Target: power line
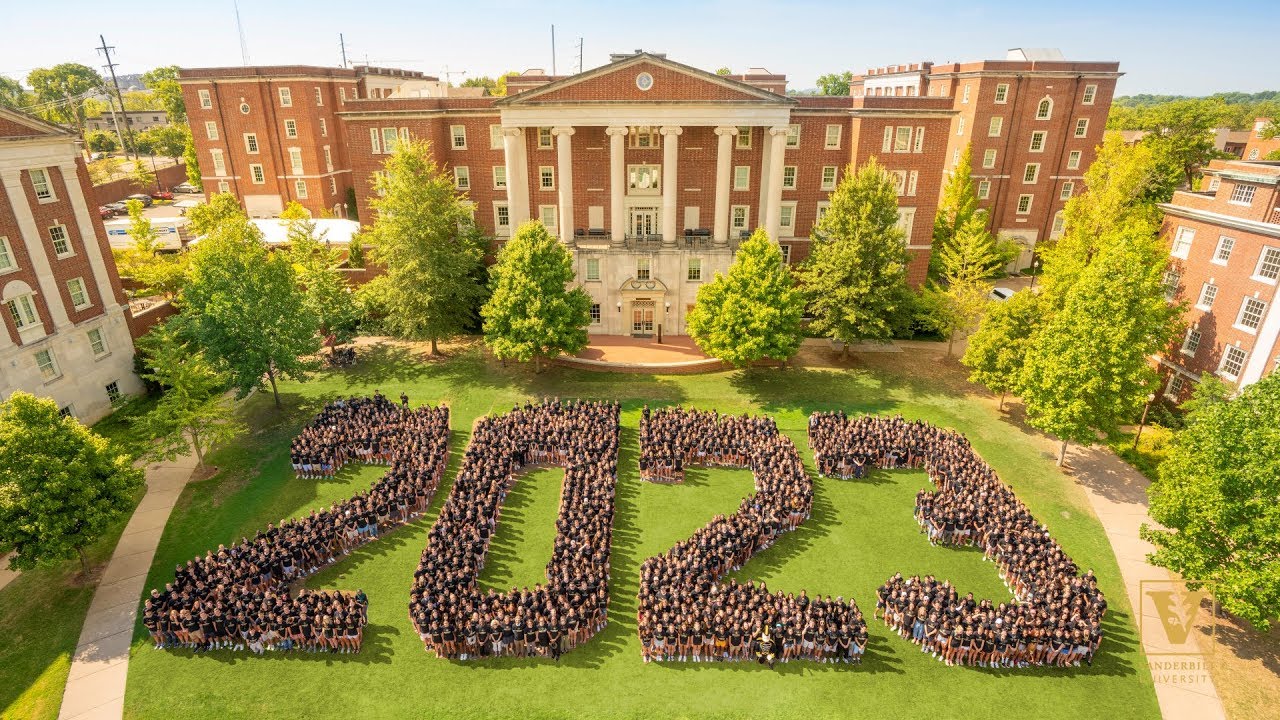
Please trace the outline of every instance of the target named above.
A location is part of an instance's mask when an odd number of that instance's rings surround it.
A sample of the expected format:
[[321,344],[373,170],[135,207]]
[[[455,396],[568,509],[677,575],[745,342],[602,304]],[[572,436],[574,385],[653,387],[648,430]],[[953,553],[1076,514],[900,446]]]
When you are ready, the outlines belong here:
[[106,44],[104,36],[100,35],[101,46],[96,49],[103,54],[107,62],[104,66],[109,71],[115,91],[115,95],[119,102],[121,115],[115,116],[113,108],[112,113],[117,135],[124,149],[132,152],[135,162],[139,159],[137,153],[130,139],[127,143],[125,134],[121,132],[119,117],[125,117],[125,106],[115,71],[116,64],[111,59],[111,53],[115,48]]

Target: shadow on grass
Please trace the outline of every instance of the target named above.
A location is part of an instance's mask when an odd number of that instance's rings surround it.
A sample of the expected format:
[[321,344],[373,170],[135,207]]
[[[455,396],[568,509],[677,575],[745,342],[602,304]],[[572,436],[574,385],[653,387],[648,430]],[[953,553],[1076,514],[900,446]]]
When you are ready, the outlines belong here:
[[346,654],[325,651],[309,652],[302,650],[282,651],[266,651],[260,656],[248,651],[216,650],[196,653],[188,649],[166,651],[175,656],[188,659],[214,661],[223,664],[234,664],[244,661],[254,662],[273,661],[279,663],[323,663],[327,665],[354,663],[365,665],[391,663],[393,638],[401,633],[400,629],[391,625],[365,625],[363,645],[360,653]]

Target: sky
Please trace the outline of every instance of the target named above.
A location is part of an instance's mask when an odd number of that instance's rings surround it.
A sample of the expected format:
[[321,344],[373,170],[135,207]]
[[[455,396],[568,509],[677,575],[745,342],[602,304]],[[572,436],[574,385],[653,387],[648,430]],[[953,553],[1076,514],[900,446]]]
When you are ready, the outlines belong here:
[[[1267,54],[1264,33],[1280,24],[1278,0],[1163,0],[1077,0],[1071,3],[1042,0],[996,0],[937,3],[727,0],[651,0],[647,2],[586,2],[582,0],[425,2],[421,0],[381,0],[369,5],[349,0],[239,0],[239,11],[251,64],[341,65],[339,33],[344,35],[349,60],[419,70],[460,83],[465,78],[533,68],[552,69],[551,26],[555,24],[555,70],[564,75],[577,69],[579,38],[586,70],[606,63],[610,52],[664,51],[671,59],[711,71],[724,65],[739,73],[753,66],[787,75],[791,89],[811,88],[822,73],[931,60],[937,62],[1000,59],[1012,47],[1057,47],[1071,60],[1119,61],[1123,73],[1116,95],[1145,93],[1203,95],[1221,91],[1280,90],[1280,63]],[[0,47],[0,73],[23,81],[31,69],[75,61],[103,71],[98,34],[114,47],[118,73],[141,72],[161,64],[195,67],[243,65],[233,0],[105,8],[99,0],[47,0],[38,4],[3,0],[6,27]]]

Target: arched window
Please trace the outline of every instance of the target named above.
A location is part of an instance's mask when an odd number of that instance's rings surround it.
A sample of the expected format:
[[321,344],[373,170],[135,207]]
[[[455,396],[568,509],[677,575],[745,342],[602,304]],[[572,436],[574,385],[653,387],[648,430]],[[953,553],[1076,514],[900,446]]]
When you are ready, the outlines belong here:
[[1046,120],[1051,118],[1053,103],[1051,98],[1045,97],[1040,102],[1037,109],[1036,118],[1038,120]]

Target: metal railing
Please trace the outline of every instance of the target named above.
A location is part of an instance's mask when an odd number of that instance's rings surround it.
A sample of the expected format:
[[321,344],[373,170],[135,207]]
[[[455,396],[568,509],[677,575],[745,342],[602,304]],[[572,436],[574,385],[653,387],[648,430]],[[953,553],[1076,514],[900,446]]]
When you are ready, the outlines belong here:
[[624,240],[626,247],[631,250],[651,251],[661,249],[663,238],[662,234],[645,234],[643,235],[625,235]]

